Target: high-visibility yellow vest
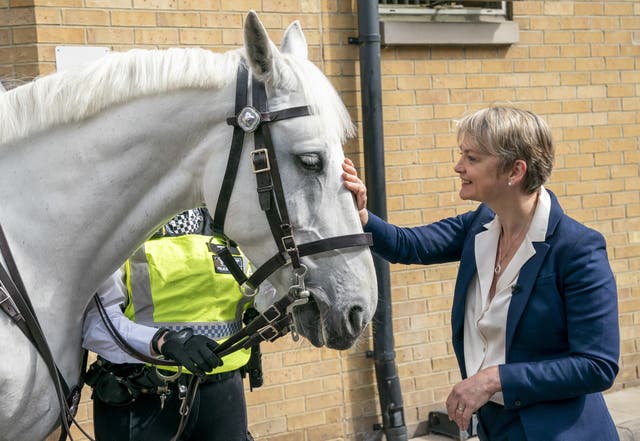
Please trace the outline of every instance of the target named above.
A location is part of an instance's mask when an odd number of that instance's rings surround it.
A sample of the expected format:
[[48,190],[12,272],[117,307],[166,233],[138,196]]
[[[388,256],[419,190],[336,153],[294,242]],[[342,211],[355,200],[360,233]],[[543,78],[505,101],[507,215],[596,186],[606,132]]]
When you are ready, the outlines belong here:
[[[210,237],[197,234],[161,237],[148,240],[124,264],[125,282],[129,299],[124,314],[137,323],[158,328],[166,327],[175,331],[190,326],[196,334],[205,335],[220,343],[242,329],[242,315],[250,301],[240,290],[239,286],[224,264],[209,251],[208,244]],[[219,373],[238,369],[249,361],[250,349],[234,352],[222,358],[224,364],[208,373]],[[244,270],[249,263],[239,251],[234,257]],[[214,238],[214,243],[223,244]]]

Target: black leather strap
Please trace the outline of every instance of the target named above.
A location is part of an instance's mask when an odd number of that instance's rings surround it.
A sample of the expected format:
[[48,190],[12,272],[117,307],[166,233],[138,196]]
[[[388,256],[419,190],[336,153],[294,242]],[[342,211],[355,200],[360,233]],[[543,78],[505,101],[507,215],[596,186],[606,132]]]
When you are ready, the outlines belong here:
[[[370,233],[358,233],[350,235],[332,237],[298,245],[299,256],[303,257],[328,251],[353,247],[366,246],[371,246],[373,242]],[[249,277],[242,281],[252,288],[256,288],[274,272],[281,267],[289,263],[282,253],[278,253],[266,262]]]
[[[85,431],[76,423],[67,400],[71,391],[68,385],[59,370],[45,336],[42,330],[23,283],[16,265],[3,229],[0,224],[0,251],[11,274],[5,270],[4,266],[0,265],[0,283],[4,288],[3,292],[8,298],[2,303],[10,305],[9,310],[14,312],[12,319],[17,319],[16,323],[32,343],[45,363],[53,381],[60,408],[61,431],[60,440],[64,440],[68,436],[71,440],[70,427],[71,422],[77,425],[81,432],[88,437]],[[12,300],[13,304],[6,303]]]
[[[236,124],[233,132],[232,141],[226,168],[216,208],[213,219],[213,229],[215,234],[222,236],[224,235],[224,224],[229,203],[236,178],[238,167],[240,162],[244,139],[245,132]],[[235,114],[238,115],[241,110],[246,106],[247,100],[247,92],[248,70],[246,66],[241,62],[238,68],[236,87],[236,93]]]

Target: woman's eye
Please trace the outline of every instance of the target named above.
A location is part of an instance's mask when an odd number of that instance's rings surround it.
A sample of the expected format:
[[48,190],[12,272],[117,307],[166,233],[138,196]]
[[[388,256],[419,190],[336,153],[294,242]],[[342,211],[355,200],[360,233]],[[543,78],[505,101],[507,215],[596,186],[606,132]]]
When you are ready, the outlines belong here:
[[315,171],[322,171],[322,162],[321,158],[318,154],[314,153],[309,153],[307,154],[302,154],[297,156],[297,160],[298,160],[301,166],[308,170]]

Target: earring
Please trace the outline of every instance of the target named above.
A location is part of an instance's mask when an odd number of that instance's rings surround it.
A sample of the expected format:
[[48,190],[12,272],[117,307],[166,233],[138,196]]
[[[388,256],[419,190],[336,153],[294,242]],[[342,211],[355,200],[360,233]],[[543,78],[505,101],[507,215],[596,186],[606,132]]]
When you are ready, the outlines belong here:
[[512,186],[512,181],[508,181],[508,186]]

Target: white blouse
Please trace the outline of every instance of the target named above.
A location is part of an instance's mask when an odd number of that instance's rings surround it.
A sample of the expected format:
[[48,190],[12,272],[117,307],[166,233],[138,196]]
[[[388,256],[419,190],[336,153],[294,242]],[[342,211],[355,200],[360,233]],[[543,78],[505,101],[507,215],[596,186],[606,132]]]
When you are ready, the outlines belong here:
[[[497,281],[494,298],[489,302],[489,293],[494,274],[495,259],[501,228],[500,220],[498,216],[484,226],[487,230],[475,235],[475,256],[477,271],[467,291],[464,326],[464,351],[466,371],[468,378],[484,368],[505,363],[506,324],[512,293],[512,288],[516,285],[521,268],[535,253],[533,242],[544,242],[547,230],[551,203],[549,193],[541,186],[537,207],[529,229],[519,248]],[[491,397],[491,401],[504,405],[502,393],[498,392]]]

